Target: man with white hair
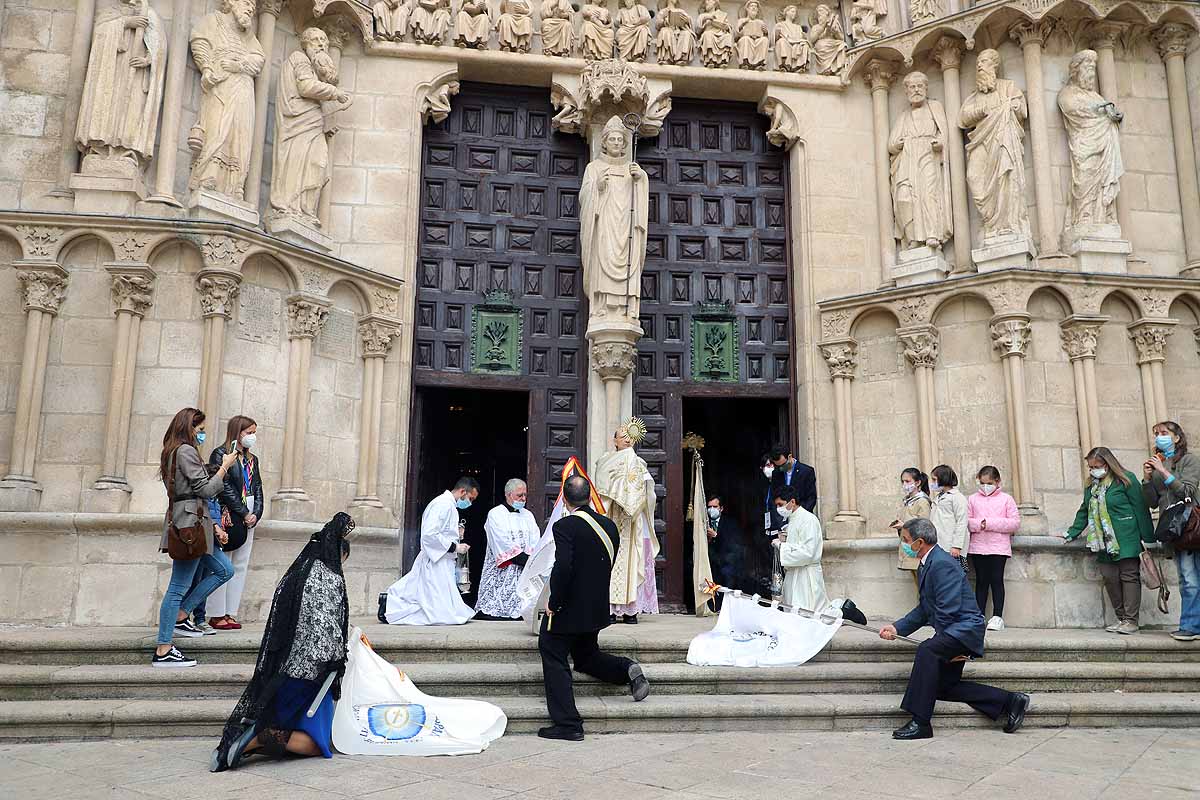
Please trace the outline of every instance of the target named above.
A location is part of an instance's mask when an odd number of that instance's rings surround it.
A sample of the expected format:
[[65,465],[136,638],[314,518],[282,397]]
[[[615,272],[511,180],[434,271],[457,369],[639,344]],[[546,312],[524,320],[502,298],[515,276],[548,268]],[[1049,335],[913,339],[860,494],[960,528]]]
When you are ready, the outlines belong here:
[[504,489],[504,501],[489,511],[484,527],[487,538],[487,549],[482,570],[476,607],[476,620],[520,620],[523,603],[516,590],[522,571],[541,535],[534,516],[526,507],[528,492],[526,482],[514,477],[506,483]]

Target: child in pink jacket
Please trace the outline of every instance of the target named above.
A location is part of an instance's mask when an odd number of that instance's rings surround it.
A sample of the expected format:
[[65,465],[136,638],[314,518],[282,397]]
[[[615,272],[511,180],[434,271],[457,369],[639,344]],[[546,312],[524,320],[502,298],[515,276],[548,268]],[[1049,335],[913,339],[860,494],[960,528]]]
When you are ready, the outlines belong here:
[[1019,511],[1013,498],[1001,489],[1001,477],[997,467],[989,465],[981,468],[977,474],[979,489],[967,499],[967,523],[970,534],[968,554],[976,575],[976,599],[981,612],[985,612],[990,589],[993,605],[993,615],[987,623],[987,631],[1004,630],[1003,611],[1005,597],[1004,576],[1005,566],[1012,553],[1011,537],[1018,529],[1020,522]]

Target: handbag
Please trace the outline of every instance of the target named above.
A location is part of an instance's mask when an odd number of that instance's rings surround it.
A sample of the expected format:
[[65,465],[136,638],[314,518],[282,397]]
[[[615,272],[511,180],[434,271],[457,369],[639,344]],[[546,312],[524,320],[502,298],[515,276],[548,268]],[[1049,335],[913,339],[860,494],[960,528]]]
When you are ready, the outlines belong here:
[[167,552],[172,560],[193,560],[207,554],[207,543],[203,527],[197,519],[197,525],[180,528],[175,525],[173,519],[173,504],[179,500],[195,499],[191,497],[177,498],[174,492],[176,450],[172,455],[166,485],[169,500],[168,519]]
[[1158,542],[1171,545],[1179,549],[1200,549],[1200,514],[1195,513],[1195,501],[1189,496],[1181,500],[1171,504],[1162,511],[1155,529],[1155,538]]
[[1164,614],[1169,614],[1169,600],[1171,594],[1161,568],[1159,561],[1151,551],[1143,544],[1139,555],[1141,580],[1145,588],[1157,591],[1157,606],[1159,611]]

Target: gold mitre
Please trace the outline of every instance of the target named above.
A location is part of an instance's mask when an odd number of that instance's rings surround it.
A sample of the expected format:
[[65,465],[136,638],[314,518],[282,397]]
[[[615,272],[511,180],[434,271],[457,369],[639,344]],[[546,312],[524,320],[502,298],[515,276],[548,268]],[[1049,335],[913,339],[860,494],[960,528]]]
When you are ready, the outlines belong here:
[[617,428],[617,433],[626,435],[631,443],[635,445],[639,444],[645,437],[647,433],[647,429],[645,424],[639,417],[632,417]]

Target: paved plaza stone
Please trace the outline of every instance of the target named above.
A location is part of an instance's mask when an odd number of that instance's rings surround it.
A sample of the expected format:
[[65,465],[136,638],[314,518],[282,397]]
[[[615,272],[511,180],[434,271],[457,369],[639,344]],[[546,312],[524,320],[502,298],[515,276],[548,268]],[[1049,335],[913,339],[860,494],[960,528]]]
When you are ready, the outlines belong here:
[[593,735],[581,743],[548,742],[529,735],[508,735],[477,756],[426,758],[351,756],[284,762],[253,761],[239,771],[213,775],[206,770],[213,739],[171,739],[67,742],[0,746],[0,796],[17,800],[135,800],[166,796],[175,800],[317,800],[324,797],[417,798],[424,800],[496,800],[500,798],[651,800],[764,797],[830,799],[970,797],[974,800],[1028,800],[1034,794],[1056,800],[1184,800],[1200,793],[1200,729],[1039,729],[1008,736],[997,731],[949,730],[934,740],[898,743],[885,732]]

